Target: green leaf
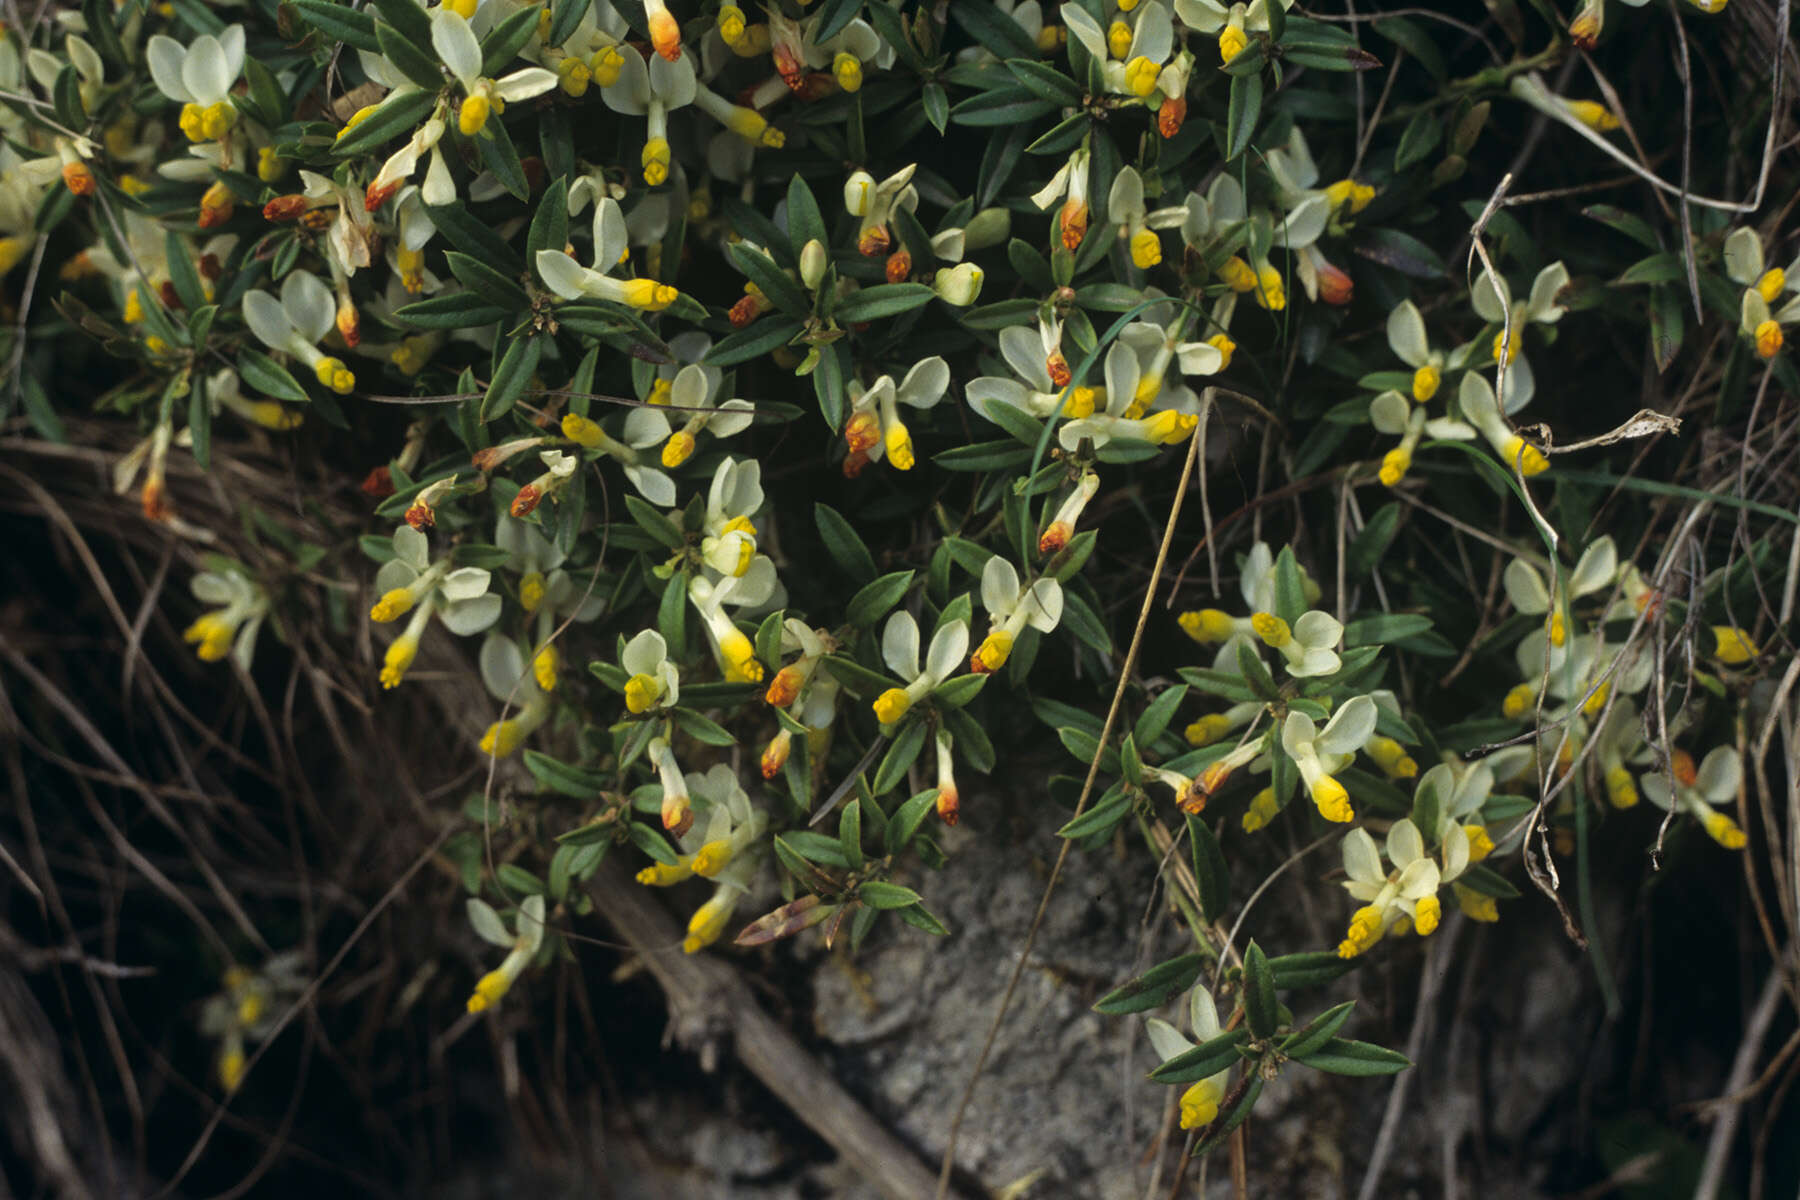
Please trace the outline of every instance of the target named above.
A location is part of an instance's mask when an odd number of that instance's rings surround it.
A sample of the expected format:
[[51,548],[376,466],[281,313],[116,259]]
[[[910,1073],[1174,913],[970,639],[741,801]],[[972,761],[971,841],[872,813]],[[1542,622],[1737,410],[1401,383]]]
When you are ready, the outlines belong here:
[[1108,993],[1092,1006],[1094,1011],[1106,1015],[1121,1015],[1158,1008],[1180,993],[1193,986],[1207,957],[1198,953],[1190,953],[1166,961]]
[[58,121],[67,128],[78,131],[87,128],[87,117],[81,100],[78,74],[72,65],[64,65],[54,81],[52,91],[52,107]]
[[543,894],[546,890],[544,882],[532,873],[512,863],[501,863],[495,870],[496,879],[502,888],[508,892],[529,895]]
[[191,312],[206,304],[206,297],[192,257],[180,238],[172,230],[165,233],[165,257],[171,283],[183,307]]
[[582,800],[591,800],[605,789],[606,780],[602,775],[562,762],[552,756],[527,748],[523,753],[523,763],[532,776],[547,790]]
[[895,910],[898,917],[906,923],[934,936],[948,936],[949,930],[943,923],[920,904],[916,904]]
[[1415,237],[1395,229],[1379,227],[1359,231],[1360,239],[1353,249],[1357,254],[1412,277],[1435,280],[1447,276],[1447,268],[1438,253]]
[[1380,60],[1370,53],[1353,46],[1311,41],[1289,41],[1281,47],[1281,58],[1286,62],[1321,70],[1338,72],[1371,70],[1382,66]]
[[568,180],[559,178],[548,184],[529,228],[527,239],[527,261],[535,261],[537,252],[547,249],[561,250],[568,241],[569,225],[568,206]]
[[[1063,107],[1072,107],[1080,104],[1083,97],[1082,89],[1070,78],[1051,64],[1033,59],[1013,58],[1003,63],[1020,85],[1042,99]],[[1016,24],[1002,14],[999,19],[1008,24]]]
[[862,809],[861,798],[856,798],[845,804],[840,814],[839,829],[839,843],[850,870],[860,870],[864,861],[862,846],[861,821]]
[[[419,125],[436,102],[436,92],[402,88],[390,93],[368,117],[333,143],[332,152],[341,159],[366,153]],[[372,44],[367,48],[373,53],[379,53],[379,45]],[[374,42],[372,26],[370,40]]]
[[373,17],[332,0],[291,0],[292,6],[302,19],[325,36],[327,42],[342,42],[375,55],[381,52],[375,34]]
[[502,69],[510,65],[537,29],[542,9],[540,5],[532,4],[522,8],[491,29],[482,42],[483,59],[481,73],[485,77],[494,77],[503,73]]
[[885,836],[885,847],[888,854],[898,854],[908,846],[927,817],[934,809],[938,790],[934,787],[919,792],[902,804],[888,820]]
[[1197,690],[1236,703],[1260,699],[1240,675],[1206,668],[1181,668],[1178,673],[1188,683]]
[[[797,173],[791,177],[786,191],[787,203],[787,220],[790,239],[797,253],[808,241],[816,240],[826,247],[830,244],[829,231],[813,192],[804,179]],[[852,10],[861,4],[858,0]]]
[[946,130],[950,114],[949,98],[942,85],[934,81],[925,85],[921,92],[921,107],[927,119],[941,136]]
[[456,251],[447,251],[445,255],[447,265],[458,280],[492,304],[499,306],[510,312],[524,309],[530,305],[526,294],[516,281],[506,277],[493,267],[470,256]]
[[811,312],[811,301],[800,285],[788,276],[767,253],[743,243],[733,243],[726,246],[727,255],[740,272],[750,279],[777,308],[793,316],[804,317]]
[[960,125],[976,128],[989,128],[1024,125],[1056,111],[1056,106],[1039,98],[1026,88],[1018,86],[1005,86],[980,93],[951,107],[951,120]]
[[1291,1058],[1303,1058],[1307,1055],[1318,1052],[1332,1039],[1347,1020],[1355,1006],[1355,1001],[1346,1001],[1329,1009],[1300,1029],[1288,1036],[1281,1044],[1281,1052]]
[[648,534],[662,544],[674,550],[683,549],[687,541],[681,529],[671,517],[636,495],[628,493],[623,497],[629,514],[635,523]]
[[[372,5],[382,19],[407,40],[421,53],[432,55],[435,64],[435,50],[432,43],[430,18],[422,7],[411,0],[372,0]],[[435,86],[441,86],[444,78],[440,72]]]
[[1249,1075],[1247,1085],[1239,1098],[1229,1111],[1221,1114],[1208,1128],[1206,1135],[1194,1146],[1194,1158],[1203,1157],[1218,1145],[1248,1118],[1256,1103],[1264,1086],[1264,1080],[1260,1074]]
[[239,375],[245,385],[256,391],[273,398],[298,403],[306,403],[308,394],[286,369],[261,351],[245,345],[239,352],[237,366]]
[[1263,95],[1263,80],[1259,73],[1233,77],[1229,89],[1228,112],[1223,157],[1228,162],[1235,160],[1248,148],[1261,114]]
[[865,584],[876,579],[876,570],[873,558],[860,537],[848,521],[834,509],[822,503],[816,503],[814,507],[815,522],[827,551],[840,568],[857,581]]
[[[834,37],[854,20],[862,8],[863,0],[827,0],[820,7],[814,19],[816,23],[810,34],[810,39],[814,45],[823,43]],[[790,203],[790,222],[794,212]]]
[[920,307],[929,302],[936,294],[931,287],[918,283],[899,283],[870,286],[852,293],[837,303],[831,315],[841,323],[859,323],[894,316]]
[[1436,147],[1442,136],[1442,126],[1435,113],[1429,109],[1422,109],[1413,116],[1402,134],[1395,153],[1394,170],[1402,171],[1427,157]]
[[[736,738],[720,725],[705,716],[690,709],[678,707],[670,710],[677,725],[687,734],[703,744],[720,747],[728,747],[736,744]],[[684,698],[689,694],[684,692]]]
[[658,628],[672,656],[679,658],[684,655],[686,642],[686,618],[688,576],[683,572],[678,572],[670,577],[663,591],[658,608]]
[[518,261],[514,252],[490,224],[473,216],[460,201],[440,206],[427,206],[426,211],[434,225],[456,249],[485,263],[514,263]]
[[[436,91],[445,85],[445,72],[433,54],[423,50],[408,36],[387,22],[377,20],[375,24],[375,33],[383,57],[421,88]],[[408,2],[407,6],[423,17],[423,10]],[[431,45],[427,36],[426,46]]]
[[1057,836],[1071,840],[1079,840],[1107,835],[1128,816],[1131,810],[1131,798],[1122,788],[1111,790],[1096,804],[1081,815],[1069,821],[1057,831]]
[[629,824],[627,831],[630,841],[653,860],[664,865],[674,866],[678,860],[677,854],[670,847],[661,832],[642,822],[634,821]]
[[1244,954],[1244,990],[1242,1002],[1247,1026],[1256,1038],[1267,1038],[1273,1035],[1279,1023],[1275,980],[1265,957],[1256,942],[1252,941]]
[[1433,624],[1431,618],[1420,614],[1385,614],[1351,621],[1344,628],[1343,643],[1346,648],[1362,646],[1380,646],[1429,631]]
[[903,598],[915,575],[915,571],[907,570],[882,576],[866,585],[854,595],[847,606],[846,617],[849,624],[861,628],[873,627],[888,611]]
[[1223,1033],[1173,1057],[1162,1063],[1150,1072],[1148,1078],[1154,1081],[1167,1084],[1190,1084],[1224,1071],[1240,1060],[1239,1049],[1250,1041],[1250,1032],[1245,1028]]
[[765,317],[752,325],[729,335],[718,342],[705,354],[703,362],[721,368],[732,366],[758,358],[793,340],[804,328],[800,321],[784,317]]
[[1253,693],[1253,698],[1266,701],[1279,701],[1283,696],[1257,650],[1247,641],[1239,641],[1237,648],[1238,665],[1243,679]]
[[1335,1038],[1329,1040],[1319,1049],[1305,1056],[1295,1055],[1295,1060],[1322,1072],[1347,1076],[1364,1077],[1394,1074],[1411,1066],[1411,1061],[1398,1052],[1372,1044]]
[[1656,234],[1648,222],[1636,215],[1609,204],[1595,204],[1581,210],[1581,215],[1601,222],[1639,243],[1647,249],[1654,251],[1661,249]]
[[876,772],[871,791],[876,795],[883,795],[902,782],[908,770],[918,758],[924,746],[927,734],[926,721],[914,715],[910,720],[903,718],[891,744]]
[[922,898],[913,889],[883,881],[869,880],[860,885],[857,895],[860,900],[872,908],[880,910],[900,909],[920,903]]
[[1064,610],[1061,625],[1068,630],[1081,642],[1102,654],[1110,654],[1112,650],[1111,641],[1102,622],[1085,600],[1072,589],[1064,589]]
[[542,351],[542,341],[534,336],[515,339],[508,347],[493,375],[483,399],[480,416],[484,422],[498,419],[508,413],[528,386],[535,371]]
[[1347,573],[1355,578],[1372,571],[1385,555],[1397,532],[1401,514],[1400,504],[1389,502],[1376,510],[1352,542],[1347,552]]
[[1209,826],[1197,816],[1187,815],[1186,822],[1190,839],[1193,865],[1202,913],[1210,921],[1220,920],[1229,904],[1230,890],[1229,870],[1217,838]]
[[591,10],[591,0],[555,0],[551,26],[545,41],[548,46],[561,46],[575,33],[583,17]]
[[1447,64],[1443,53],[1434,39],[1413,21],[1399,17],[1383,17],[1372,23],[1374,32],[1394,43],[1421,64],[1441,86],[1447,75]]
[[[520,157],[503,122],[495,118],[485,126],[481,135],[475,140],[482,162],[511,195],[521,202],[529,201],[530,189]],[[537,11],[527,8],[524,12]]]
[[996,54],[1016,59],[1036,59],[1040,53],[1036,45],[1018,23],[987,0],[955,0],[950,7],[950,16],[972,36],[977,44]]
[[1187,693],[1187,685],[1177,685],[1166,689],[1149,704],[1134,724],[1133,737],[1139,745],[1147,746],[1154,742],[1166,729]]
[[938,706],[938,714],[941,722],[953,735],[957,751],[974,771],[984,774],[992,773],[996,761],[994,749],[986,732],[978,722],[961,708],[950,706]]
[[1356,968],[1360,960],[1342,958],[1332,951],[1313,951],[1296,953],[1268,959],[1267,965],[1275,987],[1282,990],[1319,986],[1336,979]]
[[1002,471],[1026,466],[1032,459],[1032,450],[1011,439],[1005,439],[953,447],[932,456],[933,463],[947,470],[960,471]]
[[1284,546],[1275,561],[1275,597],[1276,615],[1292,626],[1306,610],[1305,592],[1301,574],[1291,546]]
[[463,291],[434,297],[403,306],[393,312],[396,319],[414,328],[426,330],[470,330],[491,324],[509,315],[511,309],[495,306],[482,296],[470,291]]
[[893,684],[888,677],[863,666],[853,660],[841,655],[827,655],[823,661],[826,668],[837,680],[854,694],[864,697],[878,695]]

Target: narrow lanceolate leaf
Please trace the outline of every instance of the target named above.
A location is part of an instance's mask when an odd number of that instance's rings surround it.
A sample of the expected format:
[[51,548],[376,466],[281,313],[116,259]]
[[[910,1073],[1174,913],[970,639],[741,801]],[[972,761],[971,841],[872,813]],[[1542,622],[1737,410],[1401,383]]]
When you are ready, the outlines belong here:
[[340,158],[357,155],[370,151],[403,134],[408,134],[423,121],[436,100],[436,92],[415,88],[401,88],[392,93],[371,113],[334,143],[332,149]]
[[1411,1061],[1399,1052],[1367,1043],[1336,1038],[1331,1038],[1319,1049],[1305,1056],[1295,1056],[1296,1060],[1310,1067],[1327,1073],[1351,1076],[1373,1076],[1394,1074],[1412,1065]]
[[1164,1062],[1150,1072],[1148,1077],[1153,1081],[1170,1084],[1183,1084],[1192,1083],[1225,1070],[1241,1058],[1240,1049],[1251,1039],[1248,1029],[1239,1029],[1221,1034]]
[[854,292],[837,303],[831,315],[841,323],[864,322],[894,316],[922,306],[930,301],[935,294],[932,288],[918,283],[879,284]]
[[1230,84],[1224,156],[1227,161],[1234,160],[1247,149],[1260,117],[1263,95],[1263,81],[1260,73],[1234,77]]
[[1110,1016],[1145,1011],[1159,1007],[1194,984],[1207,957],[1198,953],[1190,953],[1164,962],[1110,992],[1094,1004],[1094,1011]]
[[1246,1022],[1251,1032],[1259,1039],[1273,1036],[1278,1024],[1278,1006],[1275,983],[1266,958],[1258,945],[1253,940],[1244,955],[1244,986],[1243,1005]]
[[1332,1039],[1347,1020],[1355,1005],[1355,1001],[1346,1001],[1330,1009],[1284,1040],[1280,1047],[1283,1054],[1295,1058],[1301,1058],[1319,1051]]
[[1209,826],[1201,819],[1191,815],[1186,818],[1190,838],[1194,870],[1202,913],[1208,921],[1216,921],[1221,918],[1229,903],[1229,871],[1219,842]]
[[920,903],[921,897],[910,888],[881,881],[870,880],[859,886],[857,896],[866,904],[875,909],[899,909]]

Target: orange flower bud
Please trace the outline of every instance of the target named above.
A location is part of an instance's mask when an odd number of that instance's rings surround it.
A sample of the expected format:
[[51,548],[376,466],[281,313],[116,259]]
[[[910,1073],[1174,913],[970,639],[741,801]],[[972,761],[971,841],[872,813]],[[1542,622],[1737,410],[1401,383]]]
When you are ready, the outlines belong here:
[[435,511],[430,505],[423,502],[416,502],[405,511],[405,519],[408,525],[421,532],[435,525]]
[[1085,235],[1088,226],[1089,212],[1087,203],[1070,198],[1063,206],[1059,213],[1058,221],[1062,246],[1071,251],[1078,249]]
[[542,498],[541,490],[534,484],[528,484],[522,488],[510,506],[509,513],[516,518],[523,518],[535,510]]
[[376,212],[405,182],[403,178],[378,187],[373,182],[366,188],[364,200],[366,212]]
[[885,225],[874,225],[862,231],[859,237],[858,246],[859,252],[866,257],[879,257],[888,253],[891,243],[891,237]]
[[279,223],[298,219],[307,212],[307,198],[301,194],[290,194],[276,197],[265,204],[262,210],[265,220]]
[[863,454],[866,458],[866,452],[877,444],[881,437],[878,418],[871,412],[860,412],[853,415],[845,425],[844,434],[846,442],[852,455]]
[[372,498],[385,498],[394,492],[390,468],[383,465],[372,468],[360,486],[360,490]]
[[803,679],[802,673],[796,664],[781,668],[775,676],[765,694],[765,702],[774,707],[784,707],[790,704],[797,698]]
[[888,257],[885,268],[885,275],[888,283],[900,283],[906,281],[912,270],[912,258],[905,249],[901,248]]
[[959,791],[953,786],[945,786],[939,788],[936,800],[936,811],[946,825],[955,827],[959,818]]
[[78,196],[89,196],[96,190],[96,181],[90,169],[83,162],[76,161],[65,163],[61,169],[61,178],[70,192]]
[[771,739],[760,758],[760,769],[764,779],[773,779],[783,769],[791,751],[792,734],[783,728]]
[[1164,99],[1158,111],[1157,124],[1160,135],[1165,138],[1172,138],[1179,132],[1185,119],[1187,105],[1184,97],[1171,97]]
[[1040,554],[1051,554],[1062,550],[1067,544],[1072,532],[1070,525],[1066,522],[1059,521],[1052,523],[1040,538],[1038,545]]
[[1053,385],[1060,389],[1068,386],[1072,379],[1072,371],[1063,353],[1059,349],[1050,353],[1046,359],[1046,370]]
[[1353,297],[1353,281],[1343,270],[1326,262],[1320,268],[1318,274],[1319,296],[1325,303],[1336,306],[1348,305]]

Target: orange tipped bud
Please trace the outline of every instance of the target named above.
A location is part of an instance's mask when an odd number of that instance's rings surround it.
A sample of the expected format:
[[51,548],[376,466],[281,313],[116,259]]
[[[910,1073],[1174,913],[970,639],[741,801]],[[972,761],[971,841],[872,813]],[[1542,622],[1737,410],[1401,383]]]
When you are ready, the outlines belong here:
[[87,196],[93,194],[97,185],[91,170],[83,162],[76,161],[65,163],[61,169],[61,178],[70,192],[78,196]]
[[346,300],[340,304],[336,314],[335,324],[346,345],[354,350],[360,343],[360,317],[358,311],[353,304]]
[[1353,297],[1353,282],[1347,274],[1336,266],[1327,263],[1322,265],[1318,273],[1318,285],[1320,297],[1325,303],[1336,306],[1348,305]]
[[888,257],[885,268],[885,275],[888,283],[899,283],[907,280],[912,270],[912,256],[902,247]]
[[265,220],[278,223],[297,220],[307,212],[308,207],[307,198],[301,194],[291,194],[276,197],[264,205],[262,212]]
[[1069,385],[1072,379],[1072,371],[1063,353],[1059,349],[1052,352],[1046,359],[1046,369],[1051,382],[1057,388],[1063,388]]
[[408,525],[417,530],[422,531],[433,526],[435,522],[435,511],[429,504],[422,502],[416,502],[405,511],[405,519]]
[[535,510],[542,498],[541,488],[534,484],[528,484],[521,489],[509,508],[510,515],[516,518],[523,518]]
[[692,826],[694,819],[688,796],[684,794],[674,795],[665,794],[661,812],[661,819],[666,830],[677,837],[685,835]]
[[215,182],[203,193],[197,223],[200,228],[213,228],[229,220],[235,212],[235,194],[222,182]]
[[959,795],[955,786],[941,786],[938,791],[936,802],[936,811],[946,825],[953,826],[957,824],[959,817]]
[[1157,124],[1160,135],[1165,138],[1172,138],[1179,132],[1185,119],[1187,106],[1185,98],[1171,96],[1163,101],[1158,111]]
[[805,66],[792,46],[784,44],[773,48],[772,56],[777,72],[792,91],[799,92],[805,84]]
[[1041,554],[1051,554],[1062,550],[1067,544],[1072,533],[1069,523],[1062,521],[1055,521],[1040,538],[1038,547]]
[[311,232],[318,233],[323,232],[329,228],[335,218],[333,208],[310,208],[302,214],[299,219],[301,226]]
[[760,758],[760,769],[764,779],[772,779],[781,772],[789,756],[791,748],[792,735],[787,729],[781,729],[770,741]]
[[729,319],[732,326],[737,329],[745,328],[759,317],[770,306],[762,296],[755,294],[746,294],[733,305],[729,311]]
[[221,276],[223,269],[217,254],[207,253],[200,256],[198,263],[198,270],[200,275],[207,280],[216,282]]
[[881,436],[878,419],[873,412],[857,412],[845,424],[844,434],[846,442],[852,455],[864,455],[880,441]]
[[1697,768],[1692,756],[1688,751],[1679,749],[1673,752],[1671,763],[1671,771],[1677,783],[1683,786],[1694,786],[1697,781]]
[[400,179],[378,187],[372,183],[366,188],[364,200],[366,211],[372,213],[376,211],[405,183],[405,179]]
[[1070,198],[1063,206],[1059,213],[1058,221],[1061,241],[1064,247],[1071,251],[1078,249],[1085,236],[1089,219],[1089,212],[1087,203]]
[[867,452],[862,450],[856,450],[847,456],[842,467],[842,472],[845,478],[853,479],[859,476],[862,471],[870,462]]
[[156,521],[164,521],[168,519],[172,511],[167,499],[163,479],[154,477],[144,483],[141,494],[142,509],[146,518]]
[[776,675],[765,693],[765,702],[774,707],[785,707],[795,700],[804,681],[803,674],[797,665],[790,665],[781,669]]
[[888,253],[891,243],[891,237],[885,225],[873,225],[863,230],[859,236],[858,245],[859,252],[866,257],[879,257]]

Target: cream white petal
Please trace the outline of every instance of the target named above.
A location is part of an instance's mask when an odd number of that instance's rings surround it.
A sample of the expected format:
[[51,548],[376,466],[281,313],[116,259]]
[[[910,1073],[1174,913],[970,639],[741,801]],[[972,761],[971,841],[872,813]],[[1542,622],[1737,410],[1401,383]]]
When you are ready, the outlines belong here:
[[286,349],[295,335],[295,330],[277,298],[262,289],[254,289],[246,293],[243,302],[243,311],[246,322],[253,334],[266,345],[275,349]]
[[547,249],[538,251],[534,263],[539,276],[550,290],[560,297],[566,299],[576,299],[586,294],[590,278],[597,273],[581,266],[564,251]]
[[1335,754],[1349,754],[1366,743],[1375,731],[1378,715],[1374,702],[1365,695],[1356,697],[1342,704],[1316,739],[1320,752]]
[[1403,301],[1390,312],[1387,323],[1387,336],[1391,347],[1397,356],[1409,366],[1418,367],[1428,363],[1430,350],[1422,315],[1414,303],[1409,299]]
[[1742,762],[1737,750],[1729,746],[1719,746],[1710,751],[1701,762],[1696,779],[1697,788],[1709,803],[1721,804],[1735,799],[1742,781]]
[[1728,276],[1734,281],[1747,286],[1755,283],[1763,273],[1764,257],[1759,237],[1753,229],[1745,227],[1736,230],[1727,238],[1724,247],[1724,262]]
[[439,587],[446,599],[454,601],[473,599],[487,592],[491,576],[488,570],[475,567],[466,567],[448,572]]
[[1002,621],[1012,612],[1018,601],[1020,592],[1020,581],[1016,570],[1007,558],[996,554],[988,560],[983,569],[980,588],[982,603],[996,621]]
[[654,674],[667,659],[666,642],[657,630],[645,629],[633,637],[627,644],[621,656],[621,667],[630,674]]
[[1408,429],[1412,413],[1412,404],[1396,390],[1387,390],[1371,400],[1369,411],[1370,422],[1378,432],[1397,436],[1404,435]]
[[451,632],[459,636],[469,636],[489,628],[499,617],[503,603],[499,596],[489,593],[468,600],[451,602],[439,611],[440,619]]
[[510,73],[496,80],[494,89],[501,99],[510,103],[528,99],[544,94],[558,85],[558,76],[545,68],[529,67]]
[[671,507],[675,504],[677,496],[674,484],[670,477],[662,471],[650,468],[632,466],[624,468],[627,478],[645,499],[659,507]]
[[481,49],[475,34],[463,17],[447,7],[440,6],[431,12],[431,35],[433,46],[442,62],[465,88],[472,87],[479,78],[482,61]]
[[910,368],[897,389],[896,398],[900,403],[919,408],[927,408],[937,403],[948,389],[951,381],[951,373],[945,360],[937,356],[931,356],[917,362]]
[[967,624],[959,619],[939,628],[933,637],[927,652],[926,672],[931,678],[941,681],[958,669],[968,658],[969,632]]
[[1366,829],[1358,827],[1346,835],[1342,843],[1341,850],[1345,870],[1350,879],[1358,883],[1373,884],[1385,881],[1385,873],[1382,869],[1379,851],[1373,839]]
[[193,102],[194,96],[183,81],[183,67],[186,51],[178,41],[165,35],[160,34],[150,37],[146,47],[146,58],[154,81],[159,91],[169,98],[183,103]]
[[918,675],[919,632],[915,618],[908,612],[900,611],[890,617],[883,631],[882,640],[883,661],[893,673],[903,680],[910,681]]
[[[211,35],[201,35],[190,45],[182,62],[182,82],[198,103],[209,105],[224,100],[235,80],[235,74],[229,73],[227,57],[219,39]],[[241,68],[241,47],[238,66]]]
[[1550,596],[1543,578],[1536,568],[1523,560],[1513,559],[1507,566],[1503,574],[1503,586],[1516,611],[1530,615],[1547,613],[1550,607]]
[[1035,581],[1027,591],[1026,603],[1028,607],[1027,625],[1042,632],[1050,632],[1056,628],[1063,611],[1063,592],[1059,583],[1054,578],[1042,577]]
[[1386,841],[1386,849],[1389,860],[1396,869],[1404,870],[1424,855],[1423,838],[1415,823],[1409,818],[1398,820],[1390,829]]

